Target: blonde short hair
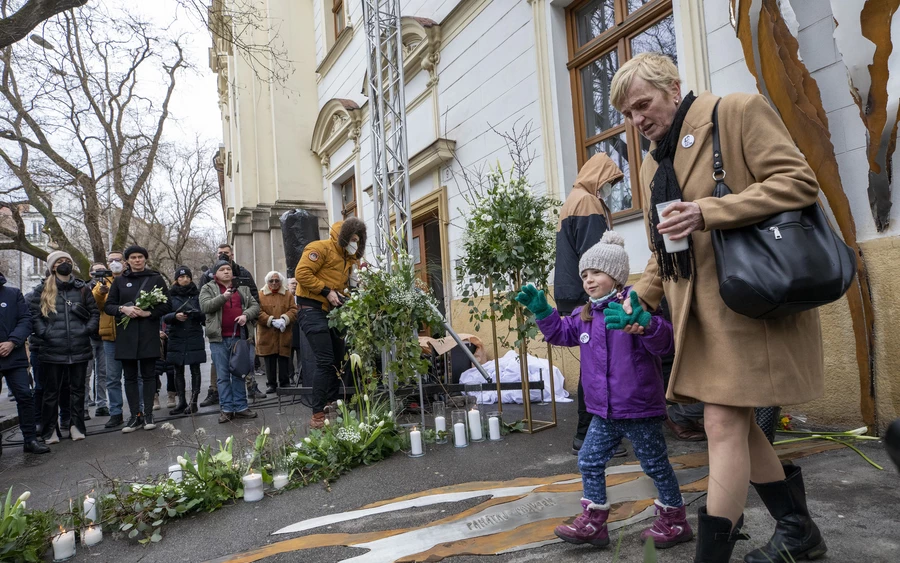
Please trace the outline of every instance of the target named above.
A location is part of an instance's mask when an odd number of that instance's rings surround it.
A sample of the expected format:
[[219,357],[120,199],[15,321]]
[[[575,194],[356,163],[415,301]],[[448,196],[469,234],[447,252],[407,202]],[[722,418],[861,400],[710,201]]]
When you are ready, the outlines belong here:
[[614,75],[611,86],[611,102],[616,109],[621,111],[628,91],[635,77],[642,78],[659,90],[666,91],[674,83],[681,82],[677,67],[669,56],[652,52],[645,52],[637,55],[623,64]]

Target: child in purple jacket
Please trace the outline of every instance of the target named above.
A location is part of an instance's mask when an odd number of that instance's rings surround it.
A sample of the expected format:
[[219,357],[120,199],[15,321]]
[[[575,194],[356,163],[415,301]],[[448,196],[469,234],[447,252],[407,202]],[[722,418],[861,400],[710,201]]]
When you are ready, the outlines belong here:
[[591,302],[574,310],[571,316],[563,318],[547,302],[543,293],[528,283],[515,298],[535,314],[539,328],[548,342],[561,346],[580,346],[583,384],[587,409],[593,417],[578,460],[583,482],[582,514],[571,524],[558,526],[555,530],[556,535],[569,543],[605,546],[609,544],[607,524],[610,508],[606,495],[605,468],[623,437],[628,438],[644,472],[653,479],[659,493],[656,503],[657,518],[651,527],[641,533],[642,540],[652,539],[657,547],[666,548],[692,539],[693,533],[687,521],[684,503],[674,471],[669,461],[662,425],[666,412],[660,356],[671,353],[674,348],[672,325],[661,316],[652,315],[642,309],[634,293],[629,294],[634,312],[627,316],[620,302],[630,289],[624,287],[629,274],[629,262],[622,236],[607,230],[600,242],[584,253],[578,264],[584,288]]

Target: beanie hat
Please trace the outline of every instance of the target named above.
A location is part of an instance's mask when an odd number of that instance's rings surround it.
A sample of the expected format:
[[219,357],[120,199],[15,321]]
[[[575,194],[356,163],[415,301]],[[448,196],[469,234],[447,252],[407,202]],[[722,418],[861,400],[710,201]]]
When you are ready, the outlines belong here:
[[624,240],[621,235],[613,231],[606,231],[599,242],[587,250],[582,256],[579,262],[579,273],[583,272],[588,269],[595,269],[605,273],[615,280],[620,285],[625,285],[629,276],[629,257],[624,248]]
[[49,254],[46,261],[48,269],[52,269],[53,265],[61,258],[67,258],[74,263],[74,261],[69,253],[61,250],[56,250]]
[[138,245],[132,245],[125,249],[123,254],[126,261],[132,254],[141,254],[146,258],[144,259],[149,259],[148,251],[144,248]]
[[186,266],[181,266],[175,270],[175,277],[176,281],[180,277],[185,275],[191,278],[193,278],[191,270]]
[[217,261],[211,271],[213,276],[217,273],[220,268],[223,267],[227,266],[231,268],[232,267],[232,263],[230,261],[226,261],[222,260],[223,261]]

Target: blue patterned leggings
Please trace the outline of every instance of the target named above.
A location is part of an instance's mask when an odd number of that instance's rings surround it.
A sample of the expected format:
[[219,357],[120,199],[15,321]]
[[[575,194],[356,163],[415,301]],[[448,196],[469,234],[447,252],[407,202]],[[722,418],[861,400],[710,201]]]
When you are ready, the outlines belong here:
[[659,500],[667,506],[678,507],[684,505],[675,473],[668,459],[667,449],[662,429],[662,417],[635,419],[608,420],[595,415],[591,423],[578,457],[579,470],[582,474],[584,497],[597,504],[607,503],[605,471],[606,465],[612,457],[622,438],[628,438],[645,474],[652,478],[659,493]]

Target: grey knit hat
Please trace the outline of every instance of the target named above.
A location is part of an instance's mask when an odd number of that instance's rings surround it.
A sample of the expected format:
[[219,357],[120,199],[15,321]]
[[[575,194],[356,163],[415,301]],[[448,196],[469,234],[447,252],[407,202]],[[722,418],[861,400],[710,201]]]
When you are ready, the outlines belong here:
[[628,255],[624,248],[624,240],[621,235],[613,231],[606,231],[599,242],[587,250],[582,256],[579,262],[579,272],[583,272],[588,269],[594,269],[604,272],[616,281],[620,285],[624,286],[627,282],[630,272]]
[[61,258],[66,258],[74,262],[74,261],[69,253],[61,250],[57,250],[48,254],[46,262],[48,269],[52,269],[53,265]]

